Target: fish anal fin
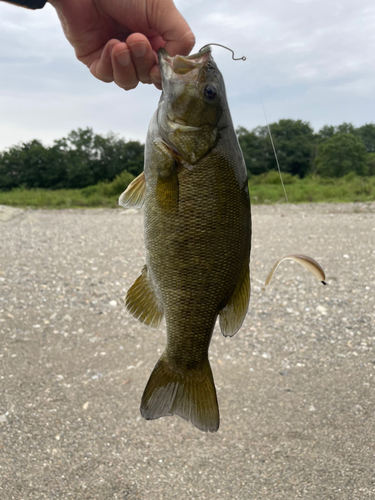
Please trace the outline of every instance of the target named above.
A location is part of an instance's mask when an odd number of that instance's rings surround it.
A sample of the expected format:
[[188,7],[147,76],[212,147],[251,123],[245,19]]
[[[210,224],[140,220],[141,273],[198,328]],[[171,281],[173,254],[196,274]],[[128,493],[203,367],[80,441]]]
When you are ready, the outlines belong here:
[[233,336],[240,328],[245,318],[248,309],[250,297],[250,279],[249,268],[247,268],[242,279],[237,286],[233,294],[224,308],[219,313],[219,322],[222,334],[225,336]]
[[136,319],[152,328],[157,328],[159,325],[163,316],[163,310],[159,304],[153,288],[147,276],[147,266],[145,265],[140,276],[136,280],[127,293],[126,298],[126,306],[128,310]]
[[190,422],[201,431],[208,432],[216,432],[219,427],[219,412],[217,398],[211,369],[208,359],[198,367],[190,370],[182,370],[176,371],[168,361],[167,357],[164,353],[157,363],[149,379],[142,397],[140,412],[146,420],[157,419],[164,416],[170,416],[175,414]]
[[146,184],[145,175],[143,171],[139,176],[134,179],[120,197],[118,203],[125,208],[140,209],[144,203]]

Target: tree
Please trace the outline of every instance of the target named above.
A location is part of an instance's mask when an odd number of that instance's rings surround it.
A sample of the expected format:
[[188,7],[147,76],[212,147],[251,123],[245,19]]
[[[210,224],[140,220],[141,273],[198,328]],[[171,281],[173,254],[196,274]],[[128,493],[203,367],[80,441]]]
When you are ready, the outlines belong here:
[[106,180],[111,181],[125,169],[133,175],[139,175],[143,169],[144,157],[144,146],[137,141],[127,141],[110,132],[106,137],[94,133],[91,128],[79,129],[70,132],[67,136],[55,141],[52,147],[44,147],[42,143],[36,140],[15,146],[0,154],[0,189],[5,190],[23,185],[28,188],[34,188],[38,187],[51,189],[68,188],[82,188]]
[[352,123],[343,122],[342,124],[335,127],[335,133],[340,134],[349,134],[356,135],[356,132],[357,130]]
[[104,180],[112,181],[118,174],[124,170],[128,171],[134,175],[138,175],[143,170],[144,156],[144,146],[137,141],[131,141],[127,142],[123,139],[117,137],[114,133],[109,133],[106,137],[98,134],[94,134],[92,128],[80,129],[70,132],[66,138],[55,141],[55,146],[64,153],[67,165],[68,177],[68,187],[73,188],[79,188],[94,184]]
[[281,120],[277,123],[273,123],[270,127],[280,165],[280,169],[293,175],[299,175],[299,177],[303,177],[307,174],[311,167],[313,154],[315,147],[315,140],[314,131],[308,122],[304,122],[301,120],[294,120],[288,119],[286,120]]
[[274,158],[270,142],[267,136],[268,132],[264,135],[264,131],[257,128],[250,132],[243,127],[239,127],[236,131],[240,146],[242,150],[249,177],[252,175],[258,175],[268,171],[271,165],[270,158]]
[[375,175],[375,153],[368,153],[367,157],[368,175],[373,176]]
[[[272,123],[270,127],[281,170],[302,177],[304,177],[311,167],[313,154],[315,147],[315,139],[314,132],[309,123],[299,120],[283,119],[276,123]],[[237,128],[237,133],[241,147],[243,151],[247,168],[250,174],[257,174],[277,169],[277,165],[270,139],[268,131],[268,127],[262,126],[254,129],[250,132],[243,127]]]
[[71,131],[67,137],[54,141],[55,150],[64,158],[66,173],[66,181],[64,187],[69,188],[81,188],[95,183],[95,179],[92,167],[92,163],[95,159],[94,144],[94,134],[92,128],[81,129],[79,127],[77,131]]
[[336,130],[335,126],[329,125],[324,125],[319,131],[317,135],[319,140],[322,141],[324,141],[332,137],[336,132]]
[[334,135],[340,133],[340,134],[349,133],[355,135],[357,135],[357,130],[352,123],[349,123],[345,122],[341,124],[336,126],[328,125],[323,126],[319,131],[317,135],[320,141],[324,141],[330,138]]
[[354,172],[358,175],[365,175],[368,171],[366,149],[361,139],[350,133],[343,133],[334,135],[319,146],[318,154],[315,161],[317,173],[323,176],[330,177],[341,177],[350,172]]
[[374,123],[370,123],[362,126],[357,129],[357,134],[362,140],[365,145],[366,149],[368,153],[374,153],[375,151],[375,125]]
[[2,189],[11,189],[22,185],[28,188],[33,188],[37,187],[46,188],[50,188],[63,187],[65,179],[65,168],[61,156],[52,148],[45,148],[40,141],[35,140],[12,147],[1,155],[0,164],[0,184]]
[[144,146],[137,141],[132,141],[126,142],[123,138],[118,138],[115,134],[111,133],[104,137],[100,135],[96,135],[94,141],[94,146],[96,159],[93,163],[93,167],[95,178],[95,182],[106,179],[112,181],[121,171],[126,170],[136,177],[142,172],[144,163]]

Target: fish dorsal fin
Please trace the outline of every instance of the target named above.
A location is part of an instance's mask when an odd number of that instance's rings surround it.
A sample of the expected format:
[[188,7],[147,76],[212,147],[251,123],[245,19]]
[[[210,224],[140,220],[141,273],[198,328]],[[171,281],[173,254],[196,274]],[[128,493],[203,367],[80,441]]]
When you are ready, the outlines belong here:
[[153,288],[147,276],[147,266],[145,265],[142,270],[142,272],[128,291],[126,297],[126,306],[128,310],[136,319],[152,328],[157,328],[162,320],[163,314],[163,310],[160,306]]
[[142,172],[139,176],[134,179],[120,197],[118,203],[125,208],[141,209],[144,201],[146,184],[144,172]]
[[238,331],[242,324],[246,315],[248,308],[250,297],[250,280],[249,269],[247,269],[242,281],[238,284],[233,294],[227,304],[219,313],[220,316],[219,321],[221,331],[224,336],[233,336]]

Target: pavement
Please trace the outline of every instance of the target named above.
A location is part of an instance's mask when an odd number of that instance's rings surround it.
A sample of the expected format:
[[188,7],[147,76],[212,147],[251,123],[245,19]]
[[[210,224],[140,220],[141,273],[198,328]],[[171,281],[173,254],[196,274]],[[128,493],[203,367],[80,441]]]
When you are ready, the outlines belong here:
[[[84,500],[140,499],[259,500],[375,500],[375,203],[253,206],[252,292],[251,305],[243,327],[233,338],[225,339],[216,327],[210,349],[210,358],[219,400],[221,423],[218,433],[204,434],[177,416],[151,421],[142,420],[138,409],[145,384],[165,344],[165,325],[152,331],[129,316],[124,306],[125,292],[139,274],[144,262],[141,212],[119,210],[23,210],[0,206],[0,500]],[[304,253],[314,258],[325,268],[328,286],[323,286],[302,267],[290,261],[282,262],[268,288],[263,283],[275,260],[288,253]]]

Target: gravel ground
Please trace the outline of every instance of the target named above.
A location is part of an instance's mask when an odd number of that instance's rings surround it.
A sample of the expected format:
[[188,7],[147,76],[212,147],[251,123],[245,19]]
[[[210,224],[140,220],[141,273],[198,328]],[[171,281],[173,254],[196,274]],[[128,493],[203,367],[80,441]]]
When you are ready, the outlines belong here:
[[[315,499],[360,500],[375,499],[375,324],[374,307],[375,269],[375,204],[341,204],[253,206],[252,303],[244,325],[234,338],[224,339],[217,328],[210,348],[210,358],[217,387],[222,423],[217,434],[204,434],[177,417],[148,422],[140,418],[139,405],[143,389],[165,343],[165,327],[151,331],[126,314],[124,296],[143,266],[142,213],[121,210],[65,210],[57,211],[0,209],[0,499],[75,499],[105,500],[116,499],[236,499],[269,500]],[[271,285],[266,290],[262,283],[276,259],[290,252],[303,252],[317,259],[327,272],[327,287],[323,286],[301,267],[287,260],[280,266]]]

